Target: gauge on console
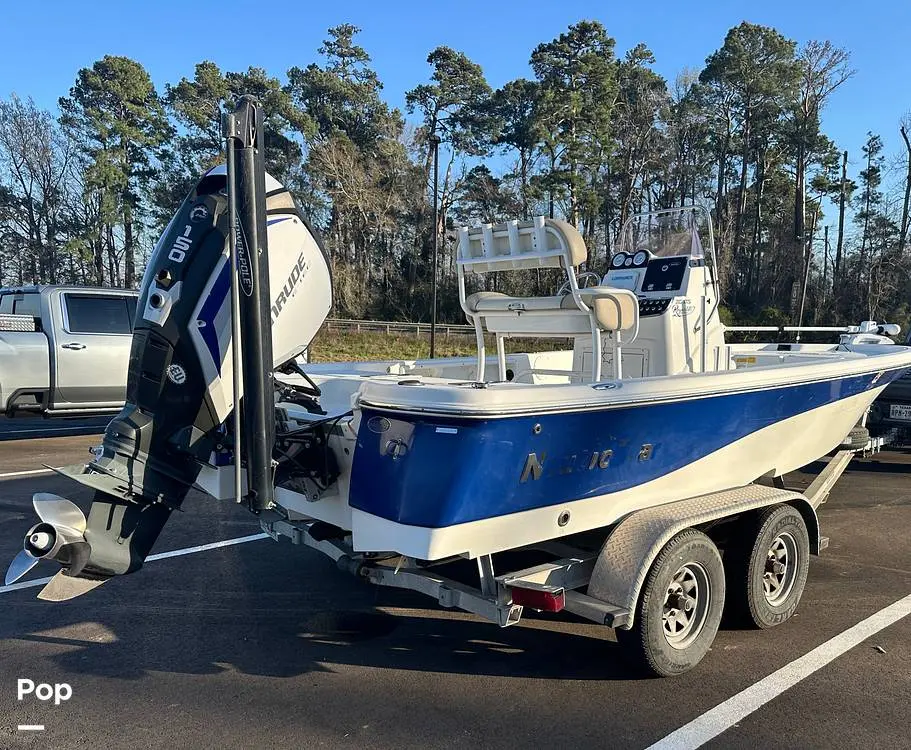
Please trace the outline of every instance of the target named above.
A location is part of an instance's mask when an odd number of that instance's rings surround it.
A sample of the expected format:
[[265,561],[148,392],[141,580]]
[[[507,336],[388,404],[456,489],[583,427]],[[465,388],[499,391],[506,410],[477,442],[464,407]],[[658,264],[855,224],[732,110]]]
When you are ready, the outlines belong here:
[[614,255],[611,261],[611,268],[622,268],[628,256],[623,252],[619,252]]
[[648,253],[645,251],[638,251],[633,257],[633,264],[637,266],[642,266],[646,264],[648,260]]

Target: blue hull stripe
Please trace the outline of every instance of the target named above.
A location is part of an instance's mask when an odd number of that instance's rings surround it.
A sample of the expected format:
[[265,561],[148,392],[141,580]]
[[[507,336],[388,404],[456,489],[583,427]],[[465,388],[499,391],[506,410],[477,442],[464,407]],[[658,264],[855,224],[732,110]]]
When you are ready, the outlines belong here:
[[[880,376],[869,374],[794,386],[608,410],[480,419],[443,416],[401,415],[364,406],[352,468],[349,502],[352,507],[402,524],[439,528],[626,490],[675,471],[774,423],[888,383],[904,371],[896,370]],[[540,478],[519,482],[529,457],[534,452],[542,464]],[[645,443],[653,445],[649,460],[639,461],[639,453]]]

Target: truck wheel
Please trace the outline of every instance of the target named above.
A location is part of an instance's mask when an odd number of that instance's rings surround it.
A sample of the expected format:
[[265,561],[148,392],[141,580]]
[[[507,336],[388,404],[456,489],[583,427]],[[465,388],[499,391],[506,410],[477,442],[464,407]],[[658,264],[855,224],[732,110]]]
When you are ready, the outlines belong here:
[[676,536],[662,549],[650,569],[637,604],[633,627],[629,630],[617,630],[618,641],[627,648],[636,665],[656,676],[672,676],[684,673],[694,667],[707,653],[716,635],[723,611],[725,594],[724,568],[717,547],[706,535],[696,529],[687,529]]
[[728,616],[732,621],[765,629],[781,624],[794,614],[806,585],[809,563],[809,540],[806,525],[800,512],[789,504],[768,507],[760,512],[755,523],[746,527],[742,536],[740,549],[732,549],[726,560],[727,579],[730,585],[728,599]]

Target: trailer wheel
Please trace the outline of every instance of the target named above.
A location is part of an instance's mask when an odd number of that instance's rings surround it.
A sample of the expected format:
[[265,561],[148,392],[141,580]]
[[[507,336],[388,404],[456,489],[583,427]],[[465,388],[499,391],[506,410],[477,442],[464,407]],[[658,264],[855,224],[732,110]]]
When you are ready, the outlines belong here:
[[687,529],[675,536],[660,552],[651,567],[639,597],[633,627],[629,630],[617,630],[617,638],[637,664],[647,672],[659,676],[674,676],[690,670],[706,655],[714,639],[722,616],[725,594],[724,568],[717,547],[706,535],[696,529]]
[[799,511],[790,505],[780,505],[767,508],[759,513],[755,523],[745,528],[741,550],[732,549],[726,556],[726,571],[729,584],[728,615],[732,621],[767,629],[783,623],[794,614],[805,587],[809,565],[809,538],[805,522]]

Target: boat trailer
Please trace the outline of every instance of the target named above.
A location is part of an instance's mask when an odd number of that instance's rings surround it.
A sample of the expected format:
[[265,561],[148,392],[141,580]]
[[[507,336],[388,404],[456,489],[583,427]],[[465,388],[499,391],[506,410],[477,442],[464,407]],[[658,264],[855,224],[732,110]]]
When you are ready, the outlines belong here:
[[556,613],[564,610],[607,627],[628,630],[633,626],[637,602],[650,569],[663,548],[680,533],[694,528],[714,537],[714,531],[752,512],[786,504],[798,510],[807,526],[811,554],[817,555],[828,546],[828,539],[820,533],[817,510],[856,454],[879,450],[879,444],[869,443],[862,448],[838,450],[803,493],[786,489],[777,477],[773,486],[756,483],[635,511],[610,528],[542,543],[498,554],[532,551],[551,556],[552,560],[511,572],[496,573],[492,555],[477,556],[478,586],[469,585],[440,574],[439,568],[463,558],[453,558],[429,562],[393,554],[361,553],[352,549],[350,537],[336,527],[319,521],[261,520],[262,529],[275,540],[288,537],[294,543],[312,547],[334,560],[340,568],[376,585],[412,590],[434,598],[442,607],[462,609],[504,627],[519,623],[524,609]]

